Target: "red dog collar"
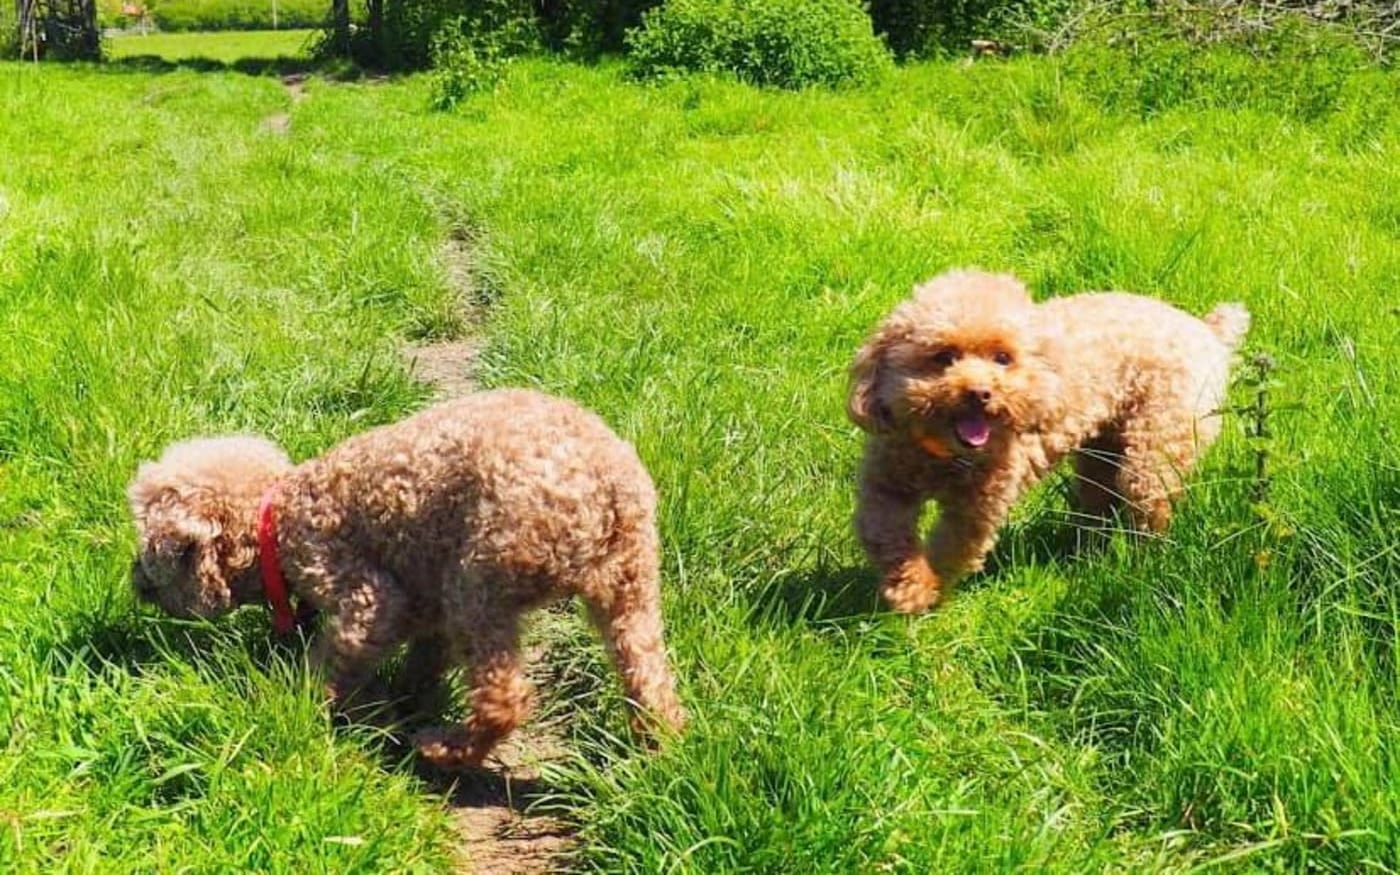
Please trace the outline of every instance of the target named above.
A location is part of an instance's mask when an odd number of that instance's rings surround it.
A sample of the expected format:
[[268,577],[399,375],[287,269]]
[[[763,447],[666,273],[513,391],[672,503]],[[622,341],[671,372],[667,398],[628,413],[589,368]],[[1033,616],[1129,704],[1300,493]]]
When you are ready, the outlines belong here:
[[278,553],[275,500],[278,492],[278,484],[274,483],[265,493],[262,499],[259,514],[258,532],[259,560],[264,594],[272,610],[273,627],[278,634],[288,634],[295,628],[295,621]]
[[947,461],[952,459],[957,455],[945,442],[936,436],[924,433],[921,429],[915,428],[914,433],[915,440],[922,449],[929,455],[942,461]]

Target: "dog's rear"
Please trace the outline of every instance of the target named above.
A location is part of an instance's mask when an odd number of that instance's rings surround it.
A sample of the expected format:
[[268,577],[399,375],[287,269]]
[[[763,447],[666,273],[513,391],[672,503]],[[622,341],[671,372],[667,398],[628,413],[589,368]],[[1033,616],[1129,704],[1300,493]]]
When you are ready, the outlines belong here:
[[1251,316],[1243,304],[1233,302],[1220,304],[1202,318],[1213,334],[1227,347],[1232,351],[1236,351],[1249,330],[1251,323]]

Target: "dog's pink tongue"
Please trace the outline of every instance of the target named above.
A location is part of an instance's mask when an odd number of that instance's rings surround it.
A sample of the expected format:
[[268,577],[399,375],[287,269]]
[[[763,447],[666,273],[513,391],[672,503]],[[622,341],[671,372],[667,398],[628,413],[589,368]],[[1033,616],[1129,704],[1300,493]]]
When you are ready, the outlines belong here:
[[970,413],[959,418],[955,423],[955,430],[960,440],[967,445],[974,448],[984,446],[990,438],[990,425],[985,415],[978,413]]

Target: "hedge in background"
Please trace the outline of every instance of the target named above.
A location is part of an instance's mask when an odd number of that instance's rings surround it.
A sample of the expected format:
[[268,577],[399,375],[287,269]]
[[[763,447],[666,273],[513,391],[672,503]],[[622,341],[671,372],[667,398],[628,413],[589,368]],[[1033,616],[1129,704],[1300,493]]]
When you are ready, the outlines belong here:
[[0,4],[0,59],[16,57],[20,47],[18,18],[13,4]]
[[641,24],[644,13],[660,4],[662,0],[542,0],[536,4],[542,34],[551,48],[592,57],[605,52],[619,52],[625,47],[625,32]]
[[661,77],[690,72],[731,73],[750,83],[788,88],[822,85],[858,84],[875,80],[889,68],[891,60],[882,42],[872,31],[871,21],[857,0],[669,0],[664,5],[645,14],[643,26],[628,33],[627,41],[635,74],[644,77]]
[[1260,109],[1313,122],[1338,113],[1370,114],[1400,98],[1388,80],[1369,81],[1358,75],[1373,64],[1356,34],[1343,26],[1321,26],[1295,13],[1278,17],[1267,27],[1236,27],[1213,10],[1203,16],[1178,12],[1109,19],[1101,28],[1080,34],[1064,54],[1063,72],[1106,108],[1148,116],[1184,105],[1230,109]]
[[[261,30],[274,28],[273,0],[145,0],[150,22],[159,30],[173,31]],[[276,27],[284,29],[321,27],[327,19],[330,6],[329,0],[277,0]],[[122,0],[102,0],[99,4],[99,19],[103,26],[118,27],[133,27],[139,22],[122,14]]]
[[354,39],[353,53],[361,63],[399,70],[427,67],[434,57],[466,57],[490,43],[488,55],[505,44],[517,45],[521,34],[529,32],[531,45],[590,57],[623,50],[625,31],[639,24],[645,11],[659,4],[660,0],[363,0],[354,11],[364,11],[366,26]]
[[973,39],[999,39],[1021,44],[1036,33],[1054,29],[1076,8],[1086,5],[1080,0],[934,0],[871,0],[869,7],[876,32],[882,35],[897,58],[927,58],[966,53]]
[[378,14],[372,11],[367,14],[368,26],[358,30],[353,40],[352,51],[357,62],[371,66],[392,69],[422,69],[432,65],[435,57],[465,58],[471,56],[499,59],[530,51],[541,46],[541,35],[532,0],[381,0]]

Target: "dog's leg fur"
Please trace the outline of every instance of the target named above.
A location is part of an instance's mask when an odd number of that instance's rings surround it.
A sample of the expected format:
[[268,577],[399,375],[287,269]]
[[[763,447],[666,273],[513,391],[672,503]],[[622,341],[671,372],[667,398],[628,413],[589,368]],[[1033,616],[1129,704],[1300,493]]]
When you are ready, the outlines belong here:
[[603,640],[622,681],[626,695],[633,710],[633,728],[641,735],[651,735],[652,721],[671,731],[681,731],[685,722],[685,714],[677,696],[663,641],[661,610],[655,563],[634,557],[623,566],[613,587],[603,586],[597,591],[612,594],[610,599],[586,598],[589,615]]
[[974,501],[965,501],[966,493],[960,493],[960,500],[953,502],[940,502],[940,516],[927,542],[931,566],[947,588],[966,575],[981,570],[986,557],[995,545],[999,531],[1006,521],[1010,509],[1020,495],[1022,479],[1015,470],[1008,468],[987,472],[980,481],[970,486]]
[[[1184,489],[1184,479],[1194,465],[1199,451],[1205,449],[1198,441],[1195,422],[1182,420],[1182,417],[1136,420],[1125,427],[1123,457],[1117,479],[1118,489],[1124,497],[1129,520],[1137,531],[1161,534],[1168,528],[1173,512],[1173,503]],[[1214,434],[1201,435],[1207,446]]]
[[465,722],[458,726],[430,730],[420,733],[416,739],[418,750],[425,760],[445,770],[478,767],[489,752],[528,717],[532,701],[532,687],[525,676],[519,648],[519,614],[512,613],[505,616],[498,615],[501,625],[473,630],[468,652],[471,711]]
[[923,611],[939,600],[943,584],[930,565],[918,538],[917,523],[925,498],[917,493],[887,488],[873,482],[868,473],[862,480],[855,523],[857,533],[870,559],[882,574],[881,591],[887,602],[897,611],[908,613]]
[[[939,500],[941,515],[925,546],[918,541],[917,524],[925,497],[916,492],[879,484],[867,475],[862,481],[855,526],[869,558],[882,571],[882,595],[894,610],[906,613],[920,612],[936,604],[959,579],[980,569],[1026,480],[1018,464],[984,473],[976,483],[959,485],[958,500]],[[973,502],[965,499],[969,494],[977,497]]]
[[327,679],[327,690],[333,700],[342,705],[372,678],[374,669],[387,653],[401,642],[407,603],[390,575],[369,567],[347,568],[343,565],[337,569],[337,580],[355,580],[354,584],[331,584],[335,597],[328,609],[329,615],[313,650],[313,661]]

